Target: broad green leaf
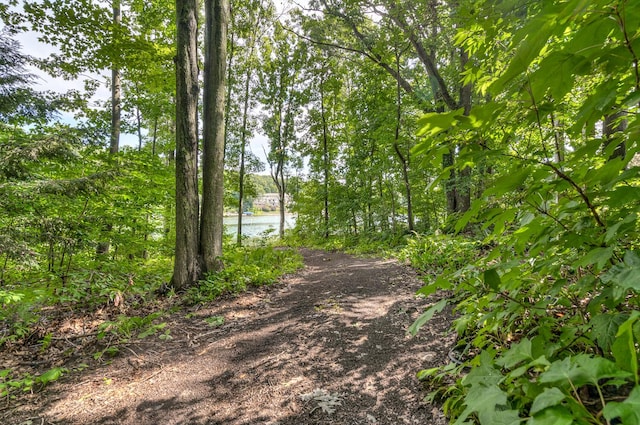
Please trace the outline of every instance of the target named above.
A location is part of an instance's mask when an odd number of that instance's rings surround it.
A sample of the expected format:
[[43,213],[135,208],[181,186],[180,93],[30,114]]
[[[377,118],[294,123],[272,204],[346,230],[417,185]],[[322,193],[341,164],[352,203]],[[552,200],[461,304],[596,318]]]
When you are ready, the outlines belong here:
[[624,257],[624,261],[628,266],[632,266],[636,267],[640,266],[640,257],[635,252],[631,251],[626,251]]
[[611,348],[615,358],[617,366],[626,371],[631,372],[635,379],[636,386],[638,383],[638,361],[636,343],[633,331],[633,326],[640,316],[640,312],[634,311],[628,319],[624,323],[619,326],[616,338]]
[[615,266],[602,276],[602,280],[606,283],[611,281],[622,288],[627,289],[632,289],[637,292],[640,292],[640,258],[632,251],[626,251],[624,258],[624,262]]
[[516,344],[515,344],[508,350],[498,359],[496,360],[496,364],[510,369],[523,361],[529,360],[533,360],[532,353],[532,349],[531,340],[527,338],[524,338]]
[[441,312],[448,303],[448,299],[442,299],[434,305],[429,308],[419,317],[416,320],[409,328],[408,330],[411,335],[415,336],[421,327],[431,319],[436,312]]
[[428,296],[442,289],[447,290],[452,288],[452,284],[451,281],[441,274],[436,279],[433,283],[428,284],[420,288],[416,293],[421,295]]
[[622,220],[608,227],[605,236],[604,241],[607,243],[617,238],[620,232],[626,232],[630,224],[636,223],[637,215],[635,214],[630,214],[626,216]]
[[540,394],[535,398],[532,404],[530,411],[531,414],[534,415],[543,410],[549,407],[558,405],[566,398],[566,394],[565,394],[557,388],[547,388]]
[[604,115],[604,112],[610,110],[616,100],[618,81],[610,79],[606,79],[604,82],[597,86],[594,92],[586,100],[578,112],[573,127],[573,131],[581,131],[585,125],[593,123],[599,119]]
[[496,179],[486,191],[485,190],[484,196],[488,196],[492,195],[496,196],[500,196],[513,191],[523,185],[525,181],[532,171],[528,166],[524,166],[515,171],[504,175]]
[[542,99],[548,90],[555,100],[559,101],[563,99],[565,95],[571,91],[574,85],[576,76],[583,75],[589,71],[591,67],[589,62],[584,56],[571,53],[561,52],[554,52],[542,60],[538,69],[530,78],[531,83],[531,89],[536,99]]
[[[507,394],[496,385],[478,383],[474,383],[469,390],[465,398],[466,407],[458,419],[454,424],[462,424],[467,417],[473,413],[477,413],[480,416],[489,417],[491,413],[496,411],[496,406],[505,406],[507,402]],[[483,423],[489,423],[480,421]]]
[[610,422],[616,418],[620,418],[622,424],[627,425],[640,425],[640,386],[636,385],[631,392],[628,398],[622,402],[608,402],[603,410],[604,417]]
[[519,425],[522,421],[517,410],[509,409],[496,409],[492,410],[489,409],[478,412],[479,421],[481,425]]
[[[617,158],[608,161],[600,167],[594,170],[592,170],[587,174],[585,183],[592,185],[606,185],[616,179],[625,165],[623,161]],[[614,144],[611,148],[615,148]]]
[[640,200],[640,187],[619,186],[612,190],[606,192],[606,196],[608,197],[607,205],[610,209],[612,207],[619,208],[628,205],[637,205]]
[[52,369],[45,372],[37,377],[36,376],[36,381],[44,385],[48,384],[49,382],[53,382],[57,380],[61,377],[63,373],[67,372],[67,369],[57,367]]
[[418,125],[419,129],[417,133],[420,136],[434,136],[444,131],[448,130],[457,122],[456,117],[463,115],[464,111],[462,108],[454,111],[441,113],[427,113],[418,119]]
[[531,417],[527,423],[527,425],[570,425],[574,423],[573,416],[569,410],[563,406],[551,405],[552,406],[545,409]]
[[595,265],[597,270],[601,270],[613,255],[613,247],[606,247],[602,248],[595,248],[590,251],[584,256],[578,260],[574,263],[574,267],[583,267],[593,265]]
[[579,387],[588,384],[596,385],[600,380],[610,378],[626,378],[630,376],[629,372],[624,371],[619,368],[611,361],[601,357],[594,357],[584,354],[579,354],[572,357],[568,357],[562,360],[553,362],[547,371],[540,375],[540,382],[556,385],[562,388]]
[[592,338],[597,342],[599,347],[606,352],[609,352],[613,343],[616,339],[616,335],[621,324],[625,322],[630,317],[626,314],[620,313],[615,314],[613,313],[607,313],[603,314],[598,314],[592,317],[590,321],[591,331]]
[[496,385],[503,381],[504,377],[496,367],[495,369],[492,355],[486,351],[482,351],[479,357],[480,364],[472,368],[470,372],[462,379],[462,384],[466,386],[473,386],[478,384],[489,385]]
[[490,288],[495,291],[499,291],[501,284],[501,280],[499,275],[496,269],[489,269],[484,272],[484,281],[486,285]]

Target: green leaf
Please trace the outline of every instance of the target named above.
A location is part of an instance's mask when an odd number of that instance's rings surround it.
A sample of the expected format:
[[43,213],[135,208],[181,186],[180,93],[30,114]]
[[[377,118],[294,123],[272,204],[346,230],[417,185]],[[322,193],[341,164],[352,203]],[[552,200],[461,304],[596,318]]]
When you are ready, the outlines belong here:
[[492,355],[486,351],[482,351],[479,357],[480,364],[472,368],[470,372],[463,378],[462,383],[465,386],[473,386],[478,384],[487,385],[496,385],[503,381],[504,377],[499,370],[494,367],[494,363]]
[[495,363],[499,365],[510,369],[523,361],[533,359],[532,353],[532,349],[531,340],[527,338],[523,338],[521,341],[515,344],[500,357]]
[[448,299],[442,299],[434,305],[429,308],[410,326],[408,330],[411,335],[415,336],[421,327],[431,319],[436,312],[441,312],[448,303]]
[[224,324],[225,320],[223,316],[212,316],[204,319],[205,322],[211,327],[216,327],[221,326]]
[[557,388],[547,388],[540,394],[535,398],[531,407],[530,412],[533,415],[549,407],[558,405],[566,398],[566,394],[565,394]]
[[570,425],[574,423],[573,416],[569,410],[562,406],[555,405],[545,409],[541,412],[534,415],[527,423],[529,425]]
[[628,231],[629,227],[633,225],[637,218],[637,214],[633,213],[626,216],[620,221],[608,227],[604,239],[605,243],[609,243],[610,241],[618,238],[619,233],[622,233]]
[[584,354],[580,354],[552,363],[548,370],[540,375],[540,382],[556,385],[562,388],[568,388],[572,386],[577,388],[587,384],[597,385],[600,380],[608,378],[628,378],[631,374],[622,370],[611,361],[601,357],[594,357]]
[[486,285],[490,288],[495,291],[499,291],[501,284],[501,280],[497,271],[494,267],[493,269],[489,269],[484,272],[484,281]]
[[463,115],[465,109],[461,108],[450,112],[442,113],[428,113],[419,118],[418,123],[419,130],[417,131],[418,136],[434,136],[442,132],[450,129],[457,122],[456,117]]
[[[507,394],[496,385],[487,385],[479,383],[475,383],[469,390],[465,398],[466,408],[455,423],[456,425],[461,424],[467,417],[473,413],[478,413],[478,415],[487,417],[496,410],[496,406],[504,406],[507,402]],[[481,423],[489,424],[489,422],[483,422],[481,419]]]
[[640,425],[640,386],[635,385],[628,398],[622,402],[608,402],[603,411],[604,417],[610,422],[616,418],[620,418],[623,425]]
[[57,381],[61,377],[63,373],[67,372],[68,370],[64,368],[58,367],[51,369],[38,376],[35,380],[40,383],[44,385],[49,384],[47,383]]
[[509,409],[511,410],[503,409],[496,409],[494,410],[486,410],[478,412],[479,421],[481,425],[519,425],[522,421],[517,410]]
[[584,256],[574,263],[574,267],[584,267],[592,265],[596,266],[597,270],[602,270],[602,269],[612,256],[614,251],[613,247],[604,247],[602,248],[595,248],[590,251]]
[[500,196],[513,191],[517,188],[523,185],[523,184],[532,171],[528,166],[524,166],[513,172],[508,173],[496,179],[484,193],[484,196],[494,195],[495,196]]
[[425,380],[430,377],[435,375],[441,369],[438,367],[434,367],[436,368],[433,368],[421,370],[417,373],[417,378],[422,381]]
[[628,319],[624,323],[619,326],[616,338],[611,348],[617,365],[622,369],[631,373],[635,378],[635,384],[638,385],[638,360],[637,351],[633,331],[633,326],[640,316],[640,312],[634,311]]
[[599,347],[606,352],[610,351],[612,345],[616,339],[616,334],[621,324],[625,322],[629,316],[626,314],[616,313],[618,314],[608,313],[603,314],[594,315],[590,321],[592,339],[593,338],[597,342]]
[[606,192],[606,196],[608,197],[607,206],[611,208],[612,207],[619,208],[628,205],[637,205],[640,200],[640,187],[619,186],[612,190]]

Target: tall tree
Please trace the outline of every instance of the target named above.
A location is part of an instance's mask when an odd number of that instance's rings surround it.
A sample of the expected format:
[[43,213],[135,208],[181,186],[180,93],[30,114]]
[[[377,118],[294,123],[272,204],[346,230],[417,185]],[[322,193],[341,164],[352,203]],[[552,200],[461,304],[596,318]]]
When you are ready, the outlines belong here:
[[[462,74],[466,61],[455,58],[466,58],[466,53],[453,43],[454,28],[459,24],[456,20],[457,3],[426,0],[414,2],[400,2],[393,0],[380,0],[376,2],[313,0],[311,4],[313,11],[305,18],[307,22],[316,21],[307,37],[317,43],[361,55],[387,72],[423,111],[452,111],[470,106],[470,86],[461,87]],[[446,174],[445,191],[449,213],[465,212],[470,204],[469,178],[471,169],[465,166],[460,172],[456,172],[456,159],[459,149],[453,141],[446,143],[447,151],[442,151],[442,166]],[[412,47],[412,65],[399,69],[395,66],[388,38],[390,34],[401,34],[405,42]],[[325,30],[336,25],[342,27],[341,31]]]
[[222,266],[221,260],[223,240],[224,184],[225,119],[227,48],[227,35],[229,19],[229,0],[205,0],[206,25],[205,30],[205,60],[203,106],[204,113],[203,122],[203,187],[200,235],[200,250],[202,257],[204,273],[219,270]]
[[251,164],[251,156],[247,149],[248,140],[250,135],[250,111],[252,92],[252,80],[256,72],[258,65],[256,53],[264,33],[266,24],[273,19],[273,4],[269,1],[260,0],[245,4],[247,9],[242,21],[238,23],[236,30],[244,36],[244,85],[242,89],[241,109],[240,113],[241,119],[239,133],[238,184],[237,234],[236,238],[238,246],[242,244],[242,230],[246,184],[247,170],[252,168],[246,166]]
[[174,271],[171,284],[175,289],[183,289],[199,279],[201,275],[199,260],[199,211],[197,158],[198,154],[198,94],[199,90],[198,75],[197,37],[198,19],[198,0],[176,0],[177,43],[176,62],[176,236]]
[[296,136],[296,119],[304,94],[301,88],[300,73],[306,53],[305,46],[284,30],[278,22],[275,27],[271,43],[263,45],[263,67],[261,75],[262,99],[267,115],[263,122],[263,129],[270,142],[270,149],[268,157],[272,178],[278,189],[280,217],[279,236],[284,237],[286,203],[288,177],[287,170],[292,161],[292,149]]
[[[113,155],[119,151],[121,127],[121,106],[122,102],[121,95],[121,88],[122,86],[119,60],[113,60],[111,66],[111,126],[110,151]],[[120,27],[122,22],[121,5],[120,0],[112,0],[113,24],[112,35],[114,42],[119,37]]]

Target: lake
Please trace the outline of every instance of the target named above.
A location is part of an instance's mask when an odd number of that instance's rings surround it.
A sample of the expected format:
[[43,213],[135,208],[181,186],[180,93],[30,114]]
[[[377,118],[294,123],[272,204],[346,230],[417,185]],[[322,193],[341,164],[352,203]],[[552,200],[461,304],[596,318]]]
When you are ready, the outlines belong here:
[[[251,215],[243,216],[242,225],[242,235],[248,237],[252,237],[261,236],[262,233],[270,229],[273,229],[273,234],[278,234],[280,215],[270,215]],[[237,216],[224,216],[225,233],[235,236],[237,233]],[[285,229],[289,229],[295,227],[296,216],[293,214],[285,214]]]

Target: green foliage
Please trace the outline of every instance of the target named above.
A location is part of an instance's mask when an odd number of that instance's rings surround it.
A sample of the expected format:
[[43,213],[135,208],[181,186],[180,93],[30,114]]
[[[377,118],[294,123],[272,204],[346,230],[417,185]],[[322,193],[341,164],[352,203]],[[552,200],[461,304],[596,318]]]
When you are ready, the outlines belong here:
[[407,246],[398,252],[398,258],[408,262],[415,268],[424,274],[437,275],[447,270],[458,270],[471,263],[477,258],[482,244],[465,236],[435,235],[416,236],[408,239]]
[[[425,114],[421,123],[426,140],[418,147],[423,153],[438,154],[439,138],[454,137],[461,141],[460,155],[468,165],[491,159],[493,173],[485,175],[486,189],[456,224],[457,231],[473,229],[482,234],[484,246],[490,249],[480,258],[453,263],[419,292],[429,294],[440,288],[453,291],[457,315],[453,327],[459,339],[451,354],[457,360],[450,365],[418,373],[433,386],[432,398],[440,398],[453,423],[610,424],[619,421],[635,424],[637,419],[640,291],[640,240],[638,224],[640,179],[637,100],[640,84],[637,63],[639,5],[630,2],[569,0],[529,4],[525,20],[516,17],[518,8],[498,10],[486,3],[475,1],[474,29],[461,29],[458,43],[485,56],[468,81],[477,83],[479,91],[491,94],[492,102],[473,107],[469,114]],[[425,313],[413,328],[421,326],[440,304]]]
[[36,389],[40,389],[52,382],[59,380],[64,374],[69,372],[68,368],[56,367],[42,373],[42,374],[35,376],[27,374],[14,378],[12,371],[9,369],[0,370],[0,397],[14,397],[17,392],[30,392]]
[[133,316],[119,315],[116,320],[103,322],[98,328],[98,340],[102,340],[108,337],[111,340],[115,339],[116,343],[121,343],[126,342],[130,339],[135,336],[139,339],[142,339],[155,334],[166,327],[166,323],[155,323],[153,322],[161,316],[161,312],[155,312],[143,317]]
[[293,272],[302,267],[302,257],[293,250],[276,248],[270,246],[252,247],[243,247],[227,246],[223,256],[224,267],[221,271],[211,274],[205,279],[199,282],[198,286],[189,289],[186,298],[187,302],[198,303],[212,300],[224,293],[235,293],[244,291],[250,285],[258,286],[276,283],[282,275]]
[[223,325],[225,320],[223,316],[212,316],[204,319],[208,326],[213,327],[218,327]]

